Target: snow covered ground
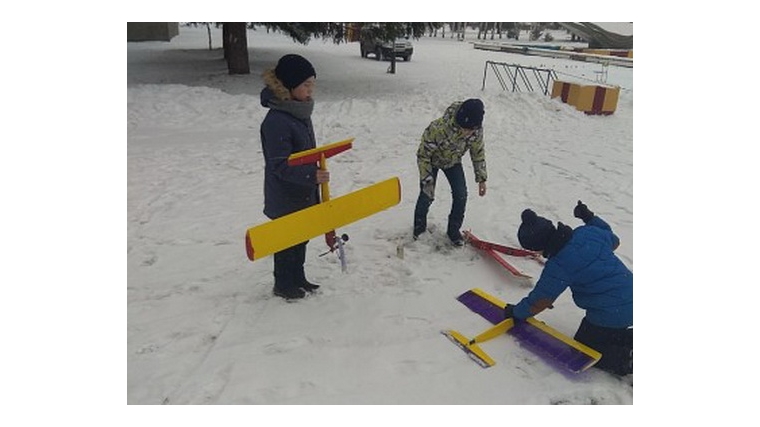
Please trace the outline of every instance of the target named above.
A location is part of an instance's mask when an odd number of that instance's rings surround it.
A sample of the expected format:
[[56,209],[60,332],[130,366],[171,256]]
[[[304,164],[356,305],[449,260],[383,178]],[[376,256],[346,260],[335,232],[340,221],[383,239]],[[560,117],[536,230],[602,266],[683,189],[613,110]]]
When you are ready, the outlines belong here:
[[[601,65],[476,50],[466,41],[425,37],[416,41],[412,62],[398,62],[396,75],[386,73],[389,63],[360,58],[358,43],[336,45],[316,39],[304,46],[262,29],[249,32],[251,75],[229,76],[220,54],[220,30],[212,30],[213,51],[208,50],[206,29],[181,27],[179,36],[169,42],[127,43],[128,264],[127,397],[128,404],[632,404],[632,384],[595,369],[573,378],[556,371],[505,335],[482,345],[498,364],[483,370],[439,333],[450,327],[472,336],[489,325],[455,300],[458,294],[477,286],[508,301],[520,300],[530,289],[471,248],[453,249],[442,243],[450,199],[447,182],[442,179],[428,219],[435,231],[417,242],[408,242],[414,205],[418,193],[415,154],[422,130],[454,100],[480,96],[486,105],[485,128],[489,178],[487,196],[478,198],[469,158],[464,157],[470,195],[464,227],[482,238],[515,246],[520,213],[526,206],[555,221],[578,225],[571,212],[578,198],[610,223],[622,240],[618,256],[633,270],[633,69],[609,67],[607,82],[622,87],[616,113],[610,116],[588,116],[544,94],[503,92],[492,73],[481,91],[485,60],[555,69],[561,78],[593,83],[602,69]],[[324,240],[315,237],[308,246],[307,277],[323,286],[321,294],[293,304],[272,297],[272,259],[248,262],[243,247],[244,230],[267,220],[262,211],[263,162],[258,131],[266,110],[259,105],[262,71],[287,52],[307,56],[317,70],[316,106],[313,118],[318,141],[324,144],[355,136],[354,148],[331,161],[331,194],[341,195],[397,175],[403,184],[400,205],[339,230],[349,234],[347,275],[334,255],[322,256]],[[572,337],[584,313],[572,303],[568,290],[540,319]],[[517,258],[509,261],[538,278],[541,266]],[[397,246],[405,242],[404,258],[397,257]]]
[[[632,403],[632,388],[599,372],[573,380],[560,377],[505,336],[484,346],[498,364],[482,371],[437,333],[445,327],[475,333],[487,325],[452,300],[462,290],[479,285],[505,299],[517,299],[529,290],[468,248],[443,254],[421,244],[406,250],[404,260],[395,259],[395,237],[409,229],[414,192],[413,152],[422,129],[455,97],[482,96],[488,108],[490,191],[484,199],[471,195],[466,225],[485,237],[513,244],[519,210],[531,205],[572,224],[573,187],[622,234],[621,257],[632,267],[632,213],[631,178],[592,170],[592,165],[632,162],[632,92],[624,92],[614,117],[586,117],[537,95],[502,93],[490,75],[486,92],[479,91],[485,58],[556,67],[558,71],[593,79],[594,65],[475,51],[451,39],[416,40],[417,56],[394,76],[384,74],[388,64],[359,59],[358,46],[325,44],[318,40],[305,47],[261,31],[251,36],[253,74],[228,77],[218,52],[208,53],[205,32],[184,31],[170,43],[127,44],[127,70],[118,46],[124,39],[120,18],[85,23],[60,18],[78,9],[68,5],[39,31],[29,32],[25,24],[12,24],[7,47],[2,181],[4,206],[3,347],[5,425],[79,424],[192,425],[247,422],[289,424],[422,423],[432,425],[523,422],[566,425],[712,422],[742,425],[752,418],[756,380],[751,334],[754,317],[753,225],[756,157],[751,150],[753,99],[748,90],[705,89],[704,57],[719,54],[729,63],[747,58],[745,45],[733,41],[754,36],[749,24],[727,37],[688,37],[690,22],[667,19],[669,10],[682,14],[683,7],[644,9],[637,27],[638,106],[636,120],[636,250],[637,405],[564,405],[537,411],[531,406],[313,406],[292,409],[266,403],[358,402],[445,403]],[[288,306],[268,298],[270,264],[245,261],[242,243],[245,228],[262,220],[258,144],[260,71],[288,51],[306,54],[319,68],[317,131],[325,144],[353,133],[358,145],[331,163],[336,194],[348,190],[361,161],[368,182],[398,174],[405,185],[402,205],[345,228],[352,236],[349,273],[344,278],[334,257],[318,258],[322,241],[312,240],[307,269],[326,289],[321,297]],[[542,318],[564,332],[573,333],[580,315],[565,296]],[[448,203],[444,182],[430,220],[442,227]],[[131,21],[145,20],[144,11],[157,5],[127,4]],[[246,402],[259,405],[152,406],[161,403]],[[610,71],[610,81],[632,90],[632,76]],[[123,131],[123,76],[127,76],[127,132]],[[120,232],[126,218],[128,255],[125,266]],[[634,6],[622,5],[625,19],[638,16]],[[393,163],[392,171],[377,169],[380,158]],[[299,8],[302,15],[319,9],[332,14],[337,8]],[[93,44],[93,29],[109,36]],[[536,266],[514,262],[535,276]],[[560,141],[577,150],[562,153]],[[612,153],[620,143],[629,154]],[[621,193],[612,201],[604,193]]]
[[[337,45],[316,40],[304,47],[281,35],[250,31],[251,76],[228,76],[218,50],[207,51],[206,30],[183,27],[172,43],[128,43],[128,403],[339,404],[419,404],[632,403],[633,388],[622,380],[595,370],[572,379],[554,370],[506,336],[483,345],[498,365],[483,371],[438,332],[451,327],[473,335],[488,325],[453,299],[471,287],[480,287],[508,301],[516,301],[530,290],[472,249],[440,249],[450,198],[443,180],[429,218],[438,231],[420,241],[406,244],[404,259],[397,257],[397,245],[407,239],[418,185],[414,154],[423,128],[454,100],[480,96],[487,107],[485,122],[489,186],[486,197],[477,197],[468,158],[464,159],[471,192],[465,226],[484,239],[515,245],[520,212],[527,206],[552,219],[576,225],[571,211],[578,198],[608,220],[622,240],[618,255],[633,268],[632,70],[609,67],[608,83],[622,86],[617,113],[607,117],[589,116],[539,93],[504,93],[492,76],[481,92],[485,60],[553,68],[562,76],[594,80],[600,65],[479,51],[457,40],[424,38],[416,41],[413,61],[397,63],[397,75],[386,74],[389,63],[360,58],[357,43]],[[293,305],[271,297],[271,258],[250,263],[241,246],[245,228],[266,221],[261,211],[263,162],[257,130],[266,111],[258,103],[262,71],[285,53],[301,53],[314,63],[319,78],[314,120],[318,141],[325,143],[356,136],[353,149],[331,161],[331,193],[341,195],[395,175],[403,181],[401,205],[339,230],[350,234],[348,274],[342,274],[335,256],[320,257],[323,241],[314,238],[308,247],[307,275],[324,286],[322,294]],[[566,292],[541,319],[572,336],[582,316]],[[541,268],[523,260],[512,260],[514,264],[537,277]],[[212,38],[218,47],[221,34],[215,30]]]

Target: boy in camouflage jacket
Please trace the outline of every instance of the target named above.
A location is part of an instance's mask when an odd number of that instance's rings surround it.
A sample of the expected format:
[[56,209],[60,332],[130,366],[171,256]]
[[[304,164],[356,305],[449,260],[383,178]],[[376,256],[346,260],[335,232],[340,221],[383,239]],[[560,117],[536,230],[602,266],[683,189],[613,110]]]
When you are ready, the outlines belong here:
[[427,229],[427,215],[434,198],[438,169],[443,171],[451,187],[452,195],[452,206],[448,219],[447,234],[454,245],[461,246],[464,242],[460,231],[464,218],[467,199],[467,189],[461,159],[468,150],[473,164],[476,181],[479,185],[479,195],[484,196],[486,192],[486,182],[487,176],[482,124],[484,113],[484,106],[480,99],[469,99],[463,102],[458,100],[449,106],[442,117],[431,122],[422,135],[421,143],[417,152],[417,160],[420,176],[420,192],[415,208],[413,233],[415,239]]

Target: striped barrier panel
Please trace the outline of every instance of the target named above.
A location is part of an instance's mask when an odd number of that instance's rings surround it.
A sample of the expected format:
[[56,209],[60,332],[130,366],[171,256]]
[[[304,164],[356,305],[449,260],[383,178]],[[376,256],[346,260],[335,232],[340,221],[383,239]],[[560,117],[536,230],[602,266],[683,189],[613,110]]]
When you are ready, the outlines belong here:
[[577,110],[582,111],[590,115],[608,115],[613,114],[616,109],[619,95],[620,88],[615,86],[597,85],[583,85],[560,81],[555,81],[553,84],[551,98],[555,98],[559,97],[564,103],[575,106]]

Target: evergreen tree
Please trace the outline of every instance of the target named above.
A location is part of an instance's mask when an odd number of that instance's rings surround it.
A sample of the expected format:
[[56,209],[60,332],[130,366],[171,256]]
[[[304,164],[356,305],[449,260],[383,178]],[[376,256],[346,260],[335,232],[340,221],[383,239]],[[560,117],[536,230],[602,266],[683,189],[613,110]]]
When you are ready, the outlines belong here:
[[324,22],[300,23],[249,23],[246,27],[245,23],[223,23],[223,30],[224,50],[230,74],[246,74],[250,72],[248,65],[248,49],[245,28],[253,28],[257,25],[265,27],[269,31],[278,31],[288,35],[297,43],[308,44],[312,38],[330,39],[337,44],[347,41],[349,26],[356,30],[370,31],[373,36],[384,41],[392,41],[400,37],[412,37],[418,40],[427,30],[441,28],[441,23],[422,23],[418,22],[410,23],[346,23]]

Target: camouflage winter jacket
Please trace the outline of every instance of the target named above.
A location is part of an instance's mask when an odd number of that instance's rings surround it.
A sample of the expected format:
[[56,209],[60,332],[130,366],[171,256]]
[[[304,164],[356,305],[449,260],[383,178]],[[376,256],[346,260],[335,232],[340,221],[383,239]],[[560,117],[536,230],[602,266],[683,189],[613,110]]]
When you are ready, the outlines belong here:
[[421,143],[417,152],[417,158],[421,181],[431,175],[433,169],[447,169],[461,162],[465,152],[469,150],[474,170],[476,182],[482,182],[487,180],[487,176],[482,127],[467,137],[461,134],[462,129],[455,121],[455,115],[462,102],[458,101],[449,106],[442,117],[431,122],[422,135]]

